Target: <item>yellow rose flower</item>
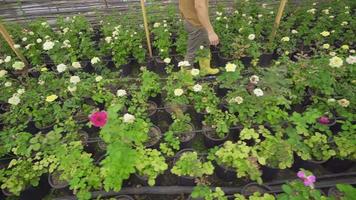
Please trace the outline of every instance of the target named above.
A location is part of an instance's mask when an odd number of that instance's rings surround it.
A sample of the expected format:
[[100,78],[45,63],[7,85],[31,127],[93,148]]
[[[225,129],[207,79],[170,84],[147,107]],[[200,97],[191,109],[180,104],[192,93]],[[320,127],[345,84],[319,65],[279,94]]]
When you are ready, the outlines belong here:
[[348,107],[350,103],[347,99],[340,99],[339,101],[338,99],[338,104],[343,107]]
[[55,101],[58,97],[57,95],[49,95],[51,96],[47,96],[46,99],[47,102],[51,102]]

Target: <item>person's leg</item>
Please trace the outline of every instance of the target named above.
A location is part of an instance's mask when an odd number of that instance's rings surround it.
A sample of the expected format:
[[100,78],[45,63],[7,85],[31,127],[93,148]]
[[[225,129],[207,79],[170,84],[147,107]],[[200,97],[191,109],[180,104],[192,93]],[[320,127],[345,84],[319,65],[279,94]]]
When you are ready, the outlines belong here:
[[205,47],[209,47],[209,41],[207,33],[204,28],[200,27],[197,27],[191,24],[187,21],[185,21],[184,24],[185,28],[188,33],[187,52],[185,58],[185,60],[189,62],[191,65],[192,67],[195,62],[195,56],[196,52],[202,45]]

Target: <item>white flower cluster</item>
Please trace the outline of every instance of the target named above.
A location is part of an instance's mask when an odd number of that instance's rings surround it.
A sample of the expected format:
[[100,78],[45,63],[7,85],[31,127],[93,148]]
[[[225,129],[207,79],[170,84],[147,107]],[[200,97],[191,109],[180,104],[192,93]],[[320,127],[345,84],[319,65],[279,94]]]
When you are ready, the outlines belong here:
[[58,72],[61,73],[65,71],[66,71],[67,67],[66,65],[62,63],[62,64],[57,65],[57,67],[56,67]]
[[55,44],[54,42],[47,40],[43,45],[43,50],[47,50],[46,51],[53,49],[53,48]]
[[117,91],[117,95],[118,97],[122,97],[127,95],[127,92],[125,90],[121,89],[120,89],[118,90]]
[[189,62],[187,61],[181,61],[178,63],[178,67],[187,67],[191,66]]
[[184,93],[183,89],[179,88],[178,88],[174,90],[174,95],[176,96],[180,96]]
[[236,64],[231,63],[227,63],[225,67],[227,73],[228,72],[235,72],[237,67]]
[[63,48],[71,48],[71,45],[69,40],[66,40],[62,43],[64,44],[60,47]]
[[343,59],[342,59],[339,57],[336,56],[332,57],[329,61],[329,65],[333,68],[340,68],[343,64]]
[[92,65],[99,63],[101,61],[100,58],[96,57],[93,57],[91,60],[91,64],[94,64]]
[[243,102],[243,98],[239,96],[236,97],[231,99],[230,99],[229,103],[231,103],[242,104]]
[[22,70],[25,66],[25,64],[24,63],[20,61],[17,61],[13,63],[12,67],[16,70]]
[[123,122],[126,123],[133,123],[135,120],[135,116],[128,113],[127,113],[125,114],[124,114],[123,118]]

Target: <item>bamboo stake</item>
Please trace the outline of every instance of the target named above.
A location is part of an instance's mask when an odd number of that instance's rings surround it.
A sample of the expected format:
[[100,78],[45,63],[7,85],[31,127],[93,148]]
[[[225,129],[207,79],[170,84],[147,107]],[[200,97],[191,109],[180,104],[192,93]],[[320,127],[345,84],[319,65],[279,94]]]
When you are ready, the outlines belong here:
[[107,0],[104,0],[106,7],[107,9],[108,7],[108,5]]
[[287,2],[287,0],[281,0],[280,3],[277,15],[276,16],[273,29],[272,28],[272,32],[270,36],[270,42],[272,43],[276,35],[277,31],[277,30],[279,27],[282,16],[284,12],[285,7]]
[[152,58],[152,50],[151,46],[150,35],[148,27],[147,17],[145,5],[144,0],[141,0],[141,5],[143,18],[144,22],[144,26],[146,34],[147,43],[150,57]]
[[14,47],[14,43],[11,37],[5,27],[1,22],[0,24],[0,33],[6,41],[13,51],[23,63],[27,66],[29,65],[29,64],[26,59],[20,51],[19,51]]

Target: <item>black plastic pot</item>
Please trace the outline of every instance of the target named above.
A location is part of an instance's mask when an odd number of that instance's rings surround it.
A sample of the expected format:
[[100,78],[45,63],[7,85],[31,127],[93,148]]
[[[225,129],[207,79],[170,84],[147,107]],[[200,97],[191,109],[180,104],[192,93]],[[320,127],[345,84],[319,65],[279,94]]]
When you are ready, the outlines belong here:
[[253,57],[243,57],[241,58],[240,59],[240,60],[243,64],[245,67],[250,67],[251,66],[252,58]]
[[246,185],[242,188],[241,194],[245,196],[249,196],[256,192],[259,192],[261,194],[268,193],[272,191],[270,187],[264,184],[260,184],[253,182]]
[[226,181],[228,182],[233,181],[237,179],[236,172],[235,170],[228,168],[215,162],[214,161],[215,168],[215,172],[216,174],[221,180]]
[[[195,180],[195,178],[194,177],[184,176],[178,176],[178,185],[183,186],[194,186],[196,185]],[[175,164],[179,159],[182,154],[186,152],[194,152],[194,149],[188,148],[187,149],[183,149],[178,152],[177,153],[174,158],[173,163],[174,166]]]
[[157,57],[155,57],[154,60],[154,66],[153,71],[158,74],[162,75],[166,75],[166,63],[164,61]]
[[[61,189],[65,188],[69,185],[68,182],[59,180],[59,175],[61,175],[57,172],[55,172],[53,173],[48,175],[48,182],[52,188],[57,189]],[[53,178],[56,178],[58,182],[54,182]]]
[[216,93],[219,97],[223,97],[222,98],[226,96],[230,90],[231,89],[217,87],[216,89]]
[[40,130],[42,131],[40,132],[46,133],[50,132],[52,130],[55,123],[53,123],[53,124],[42,127],[39,127],[35,125],[36,128]]
[[127,195],[118,195],[120,196],[116,196],[115,199],[118,200],[133,200],[135,199]]
[[264,67],[269,67],[272,63],[272,61],[274,57],[274,53],[265,53],[261,55],[259,59],[259,66]]
[[132,71],[132,68],[133,70],[131,59],[127,64],[121,65],[119,68],[121,72],[121,76],[124,77],[126,77],[130,75]]
[[316,168],[320,167],[322,164],[326,162],[327,161],[318,161],[310,160],[306,161],[301,159],[299,156],[295,156],[293,166],[292,164],[292,169],[297,172],[302,168],[310,171],[314,172]]
[[277,175],[280,170],[276,168],[266,167],[268,166],[262,166],[262,178],[264,182],[268,182],[271,181],[276,178]]
[[[189,131],[185,132],[191,134],[191,137],[189,138],[187,138],[183,140],[180,137],[180,148],[182,149],[187,148],[191,148],[193,145],[194,139],[196,136],[195,128],[193,124],[189,123],[190,124],[186,124],[191,127],[190,130],[192,131]],[[177,133],[180,134],[186,134],[184,133]]]
[[215,130],[209,126],[203,125],[202,130],[203,130],[204,138],[204,143],[207,148],[212,148],[212,147],[220,145],[224,143],[229,137],[229,133],[226,134],[225,137],[221,138],[214,138],[208,133],[212,133],[216,131]]
[[354,162],[350,160],[342,160],[337,158],[334,158],[330,159],[322,165],[328,170],[334,173],[340,173],[346,171],[354,166]]
[[342,200],[342,197],[345,195],[335,187],[331,187],[331,189],[330,187],[327,194],[329,198],[330,197],[336,200]]
[[220,53],[218,53],[218,60],[217,62],[219,67],[224,67],[227,63],[232,61],[234,59],[225,57]]
[[[151,143],[147,143],[146,141],[145,147],[148,148],[158,149],[159,148],[159,144],[162,137],[162,133],[159,127],[154,125],[155,126],[150,127],[149,134],[148,134],[150,138],[150,142]],[[156,140],[152,140],[151,138],[153,138]]]

